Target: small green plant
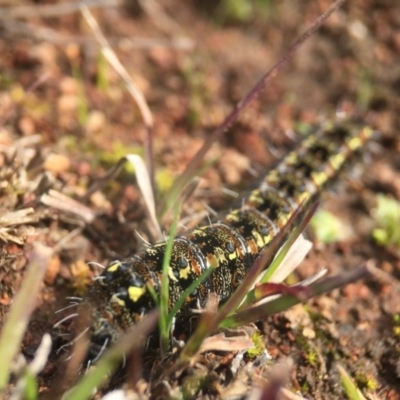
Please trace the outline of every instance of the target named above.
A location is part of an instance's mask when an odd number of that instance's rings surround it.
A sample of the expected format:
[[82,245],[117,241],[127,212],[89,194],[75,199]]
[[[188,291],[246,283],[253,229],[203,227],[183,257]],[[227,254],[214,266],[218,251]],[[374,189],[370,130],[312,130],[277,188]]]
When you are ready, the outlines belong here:
[[254,15],[254,11],[253,6],[250,1],[244,0],[233,1],[231,0],[223,0],[219,7],[219,18],[220,22],[224,23],[231,22],[248,22]]
[[198,122],[202,113],[204,107],[204,103],[208,100],[208,96],[206,88],[204,84],[205,80],[204,74],[198,69],[196,64],[191,58],[183,64],[182,69],[182,73],[188,87],[189,95],[188,114],[187,118],[190,126],[191,127],[195,126]]
[[98,54],[97,59],[97,85],[98,89],[105,92],[109,88],[108,73],[108,63],[101,50]]
[[355,379],[357,383],[360,387],[363,387],[369,390],[376,390],[379,386],[377,381],[371,376],[364,373],[356,373],[355,375]]
[[394,336],[400,338],[400,314],[395,314],[393,317],[393,332]]
[[377,206],[374,212],[374,217],[377,227],[372,232],[373,239],[381,246],[394,246],[398,248],[400,247],[400,203],[394,199],[389,198],[383,195],[377,195]]
[[[143,147],[136,145],[128,146],[117,140],[112,143],[111,148],[101,152],[100,155],[100,160],[105,166],[110,167],[115,165],[127,154],[136,154],[142,157],[143,155]],[[130,163],[124,163],[124,169],[127,173],[132,174],[135,170],[134,166]]]
[[256,332],[252,335],[251,339],[254,345],[255,346],[251,348],[247,351],[247,355],[251,358],[255,358],[261,355],[266,349],[265,350],[265,345],[264,338],[262,334],[258,332]]
[[88,101],[86,96],[82,72],[80,68],[76,62],[72,62],[72,74],[77,84],[78,90],[78,106],[77,104],[78,120],[79,124],[83,127],[86,123],[88,119],[89,112],[89,108]]
[[360,108],[365,110],[368,109],[370,102],[374,95],[374,90],[372,82],[367,70],[363,68],[359,70],[358,79],[359,83],[357,86],[358,90],[357,97],[357,103]]
[[312,228],[319,242],[326,244],[339,241],[345,239],[346,234],[345,228],[343,224],[336,216],[329,212],[325,210],[318,210],[313,217],[310,223],[311,228]]
[[297,121],[294,126],[295,133],[303,137],[308,135],[311,134],[314,127],[313,125],[307,122],[303,121],[299,120],[301,121]]
[[271,0],[257,0],[253,1],[243,0],[222,0],[218,7],[216,17],[219,23],[224,24],[228,24],[232,23],[239,24],[244,24],[250,21],[256,17],[254,16],[261,14],[267,18],[271,16]]
[[174,176],[171,170],[165,168],[156,171],[156,186],[158,191],[161,195],[167,192],[171,187],[173,183],[174,177]]
[[318,361],[318,355],[315,349],[310,348],[307,352],[305,356],[306,360],[310,365],[314,367],[317,365]]

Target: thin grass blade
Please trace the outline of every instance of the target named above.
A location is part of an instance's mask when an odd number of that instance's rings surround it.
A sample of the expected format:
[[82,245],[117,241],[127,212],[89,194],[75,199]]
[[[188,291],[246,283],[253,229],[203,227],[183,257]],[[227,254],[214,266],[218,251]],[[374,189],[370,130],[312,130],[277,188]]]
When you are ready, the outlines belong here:
[[[285,258],[287,257],[293,245],[297,241],[309,222],[318,207],[318,202],[316,202],[310,206],[308,212],[307,209],[300,212],[300,215],[296,217],[296,221],[301,221],[295,224],[296,227],[284,244],[279,250],[262,277],[259,283],[267,283],[271,281],[275,281],[274,276],[278,273],[281,268]],[[245,309],[248,305],[253,304],[261,300],[263,297],[259,297],[262,292],[255,289],[249,289],[245,299],[239,308],[240,309]],[[269,260],[265,260],[263,265],[267,267]],[[302,208],[300,205],[300,211]],[[261,271],[266,268],[264,267]],[[288,221],[288,225],[290,226]]]
[[229,314],[234,312],[239,304],[241,303],[266,265],[271,263],[277,251],[282,245],[288,234],[291,228],[298,220],[309,219],[314,211],[314,206],[308,211],[301,206],[293,214],[286,224],[278,233],[264,251],[261,257],[256,261],[254,265],[249,271],[241,284],[227,302],[221,308],[218,313],[209,315],[209,313],[202,315],[195,331],[188,341],[185,347],[182,351],[180,357],[181,361],[189,360],[198,350],[203,340],[213,332]]
[[[261,272],[272,263],[278,250],[286,239],[288,235],[291,236],[291,245],[295,241],[298,235],[302,232],[315,211],[318,205],[317,203],[311,203],[307,206],[301,205],[293,214],[286,224],[275,237],[262,254],[247,274],[243,282],[227,302],[221,309],[219,314],[221,321],[230,313],[234,312],[246,297],[256,281]],[[297,226],[293,234],[289,234],[290,230],[293,226]]]
[[145,147],[147,168],[150,178],[151,186],[154,190],[154,167],[153,162],[154,158],[153,149],[153,128],[154,124],[152,115],[149,107],[142,93],[134,82],[132,78],[121,63],[102,32],[96,20],[86,4],[81,4],[80,7],[81,12],[87,23],[90,27],[96,39],[100,44],[103,55],[123,80],[129,92],[135,101],[141,114],[146,128]]
[[161,353],[165,355],[168,350],[169,346],[169,339],[170,333],[168,324],[169,298],[169,275],[170,261],[175,237],[178,227],[178,222],[181,209],[181,203],[177,203],[175,207],[173,219],[165,249],[165,250],[162,268],[162,273],[160,297],[160,318],[159,322],[160,334],[160,343]]
[[305,239],[303,234],[300,234],[288,251],[284,258],[282,262],[272,276],[268,279],[268,283],[280,283],[284,281],[295,269],[305,258],[311,249],[313,244],[310,240]]
[[[314,21],[300,37],[296,40],[285,54],[259,81],[254,87],[245,97],[242,101],[240,101],[219,127],[206,139],[203,145],[199,150],[180,177],[175,181],[166,197],[166,198],[173,197],[172,193],[179,193],[186,185],[195,174],[199,167],[201,162],[213,143],[219,140],[229,129],[239,116],[241,112],[245,110],[249,105],[273,80],[283,68],[293,57],[296,52],[306,40],[310,38],[314,33],[334,11],[341,7],[345,0],[336,0],[328,9],[327,11]],[[162,206],[162,216],[167,210],[165,205]]]
[[298,297],[301,300],[306,300],[306,293],[309,289],[307,287],[299,285],[295,286],[288,286],[283,284],[269,283],[264,283],[256,286],[254,290],[254,294],[255,302],[258,302],[266,298],[271,296],[288,294],[289,295]]
[[360,390],[357,387],[352,380],[350,376],[347,372],[341,365],[337,365],[337,369],[339,373],[340,377],[340,380],[343,387],[343,389],[346,395],[349,400],[366,400],[366,399],[362,394]]
[[318,207],[319,203],[315,202],[311,207],[307,214],[296,227],[293,232],[289,235],[288,239],[280,250],[263,276],[260,283],[265,283],[270,281],[279,268],[290,249],[301,234],[305,229],[315,212]]
[[64,400],[74,400],[78,399],[83,400],[90,398],[93,394],[94,389],[101,386],[102,382],[107,379],[107,376],[113,373],[120,363],[124,355],[136,350],[138,350],[144,346],[147,337],[155,327],[159,314],[159,310],[154,310],[147,314],[141,322],[123,336],[115,345],[105,352],[104,356],[96,363],[96,367],[92,369],[86,374],[82,378],[78,384],[65,395]]
[[[234,328],[249,323],[260,320],[268,316],[285,310],[303,301],[296,295],[284,295],[276,299],[256,307],[246,309],[228,317],[220,324],[220,327],[227,328]],[[317,296],[337,288],[341,288],[350,283],[360,279],[363,279],[371,275],[371,271],[367,263],[351,271],[340,274],[311,284],[304,293],[307,294],[306,299]]]
[[200,286],[203,282],[209,278],[212,273],[214,269],[212,266],[211,268],[209,268],[197,279],[184,291],[172,309],[169,315],[168,326],[171,327],[174,316],[176,315],[179,310],[183,305],[187,297],[192,293],[193,293],[196,288]]
[[38,385],[37,376],[43,369],[48,361],[48,357],[51,351],[52,343],[51,337],[47,332],[43,337],[40,345],[37,350],[33,361],[26,367],[16,383],[12,393],[11,400],[17,399],[34,400],[38,398]]
[[35,306],[36,301],[44,275],[52,254],[52,250],[42,244],[36,243],[29,257],[29,262],[27,272],[24,278],[20,289],[15,299],[2,330],[0,338],[0,358],[2,365],[0,369],[0,392],[4,390],[7,384],[9,378],[11,365],[14,358],[18,353],[22,339],[30,318]]

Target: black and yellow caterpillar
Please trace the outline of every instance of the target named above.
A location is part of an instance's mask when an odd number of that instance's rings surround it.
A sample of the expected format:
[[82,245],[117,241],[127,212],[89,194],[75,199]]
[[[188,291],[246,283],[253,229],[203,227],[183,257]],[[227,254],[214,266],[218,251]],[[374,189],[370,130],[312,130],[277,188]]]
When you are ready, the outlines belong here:
[[[180,312],[181,317],[191,312],[189,311],[204,306],[210,292],[216,293],[222,301],[226,300],[237,287],[262,250],[266,247],[299,207],[303,207],[312,202],[319,196],[323,188],[334,179],[345,165],[366,143],[373,133],[372,128],[347,121],[339,124],[325,124],[317,133],[306,138],[297,150],[289,153],[277,167],[266,174],[258,188],[252,191],[244,198],[241,206],[230,210],[213,223],[190,231],[174,239],[168,272],[169,280],[169,305],[171,309],[186,288],[208,268],[213,265],[215,269],[208,279],[197,288],[187,299]],[[141,253],[125,260],[111,262],[91,286],[83,305],[93,317],[93,324],[90,329],[91,341],[91,354],[94,359],[101,349],[117,339],[120,334],[139,321],[155,305],[147,285],[151,285],[159,293],[166,243],[158,243],[148,248]]]

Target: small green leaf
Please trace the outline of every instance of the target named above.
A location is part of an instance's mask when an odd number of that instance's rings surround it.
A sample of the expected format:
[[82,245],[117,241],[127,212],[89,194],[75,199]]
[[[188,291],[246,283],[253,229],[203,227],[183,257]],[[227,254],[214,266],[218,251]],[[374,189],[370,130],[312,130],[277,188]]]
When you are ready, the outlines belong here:
[[346,238],[346,230],[342,222],[335,216],[331,213],[327,211],[323,210],[318,210],[313,217],[310,223],[310,225],[319,241],[325,244],[336,242],[342,240]]
[[255,332],[252,336],[251,338],[254,344],[254,347],[250,348],[247,352],[248,356],[251,358],[255,358],[259,356],[266,350],[265,347],[264,337],[261,333],[257,332]]
[[248,22],[252,18],[254,10],[252,4],[246,0],[237,0],[235,1],[227,0],[222,1],[221,18],[224,22]]
[[372,233],[373,238],[378,244],[383,246],[392,245],[400,247],[400,203],[394,199],[389,198],[383,195],[377,195],[377,206],[374,212],[374,216],[377,226]]
[[158,191],[161,193],[166,193],[172,186],[174,180],[174,176],[170,170],[168,169],[161,169],[157,171],[156,176],[156,180]]
[[389,237],[388,232],[383,229],[379,228],[377,228],[373,230],[372,235],[373,238],[378,244],[383,246],[388,244],[389,240]]

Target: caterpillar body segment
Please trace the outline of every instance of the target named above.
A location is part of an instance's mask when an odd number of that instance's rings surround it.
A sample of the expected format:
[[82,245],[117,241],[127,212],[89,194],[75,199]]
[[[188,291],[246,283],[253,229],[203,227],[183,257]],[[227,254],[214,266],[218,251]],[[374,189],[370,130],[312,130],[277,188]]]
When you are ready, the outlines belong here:
[[[168,271],[169,283],[169,308],[171,309],[186,289],[210,267],[215,268],[214,272],[187,298],[177,317],[181,322],[194,309],[203,307],[210,293],[215,292],[223,302],[234,292],[263,249],[267,246],[300,206],[304,207],[315,201],[326,186],[336,177],[353,155],[361,150],[372,135],[372,129],[366,126],[361,126],[348,122],[340,124],[325,124],[320,131],[304,140],[298,149],[289,153],[276,168],[266,174],[259,187],[249,193],[244,199],[241,207],[230,210],[221,216],[215,223],[192,230],[174,239]],[[91,353],[95,354],[105,341],[112,342],[123,332],[136,323],[156,305],[147,287],[152,286],[156,293],[160,292],[163,260],[167,243],[158,243],[146,249],[141,253],[125,260],[111,262],[90,287],[83,307],[89,307],[93,318],[93,325],[91,329]]]

